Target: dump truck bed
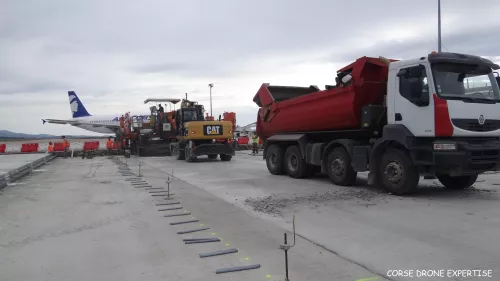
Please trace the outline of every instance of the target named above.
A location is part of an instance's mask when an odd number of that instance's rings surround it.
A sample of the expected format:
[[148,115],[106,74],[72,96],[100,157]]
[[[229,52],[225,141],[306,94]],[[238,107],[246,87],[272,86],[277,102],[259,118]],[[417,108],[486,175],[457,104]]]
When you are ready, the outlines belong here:
[[302,87],[276,86],[265,83],[259,89],[253,100],[260,107],[257,122],[257,132],[261,138],[265,139],[277,133],[351,129],[361,128],[361,115],[362,107],[369,104],[375,104],[382,105],[386,91],[388,67],[387,63],[378,58],[361,57],[353,63],[339,70],[338,73],[348,73],[352,75],[351,84],[343,87],[335,86],[327,86],[327,90],[320,90],[317,86]]

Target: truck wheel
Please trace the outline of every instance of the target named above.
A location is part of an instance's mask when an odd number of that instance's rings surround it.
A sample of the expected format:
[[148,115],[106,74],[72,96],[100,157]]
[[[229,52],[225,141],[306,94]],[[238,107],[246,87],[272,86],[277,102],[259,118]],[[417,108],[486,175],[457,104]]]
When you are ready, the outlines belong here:
[[196,157],[192,155],[192,152],[190,148],[185,147],[184,151],[185,153],[185,161],[189,162],[193,162],[196,158]]
[[293,145],[288,147],[285,153],[285,169],[288,175],[293,178],[301,178],[305,176],[307,172],[307,166],[305,161],[302,157],[299,149],[297,146]]
[[208,159],[212,159],[213,161],[213,159],[217,159],[217,156],[219,155],[215,154],[208,154],[207,157],[208,155]]
[[220,155],[221,161],[230,161],[232,159],[232,155],[228,155],[222,154]]
[[386,190],[395,194],[400,195],[407,194],[413,192],[417,189],[419,180],[419,174],[416,168],[412,163],[406,152],[398,149],[389,149],[383,154],[380,166],[379,167],[379,175],[380,181]]
[[284,152],[282,148],[278,145],[274,144],[270,146],[269,147],[266,152],[266,164],[269,172],[274,175],[280,175],[284,174],[285,170],[284,169],[284,162],[283,160],[284,156]]
[[352,167],[351,164],[351,159],[349,153],[345,149],[341,147],[337,147],[331,151],[328,155],[327,160],[327,169],[328,175],[334,184],[342,186],[350,186],[356,183],[357,173]]
[[439,175],[436,175],[438,179],[446,188],[451,189],[463,189],[468,188],[473,185],[476,181],[478,177],[478,175],[463,176],[452,177],[448,175],[441,174],[437,174]]

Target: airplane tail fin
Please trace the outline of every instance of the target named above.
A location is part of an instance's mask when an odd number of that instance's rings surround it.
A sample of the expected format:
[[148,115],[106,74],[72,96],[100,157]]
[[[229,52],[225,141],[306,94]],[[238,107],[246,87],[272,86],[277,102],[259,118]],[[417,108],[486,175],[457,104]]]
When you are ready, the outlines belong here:
[[72,113],[72,117],[75,118],[90,116],[91,116],[87,111],[85,107],[78,97],[74,91],[68,91],[68,95],[69,99],[70,107]]

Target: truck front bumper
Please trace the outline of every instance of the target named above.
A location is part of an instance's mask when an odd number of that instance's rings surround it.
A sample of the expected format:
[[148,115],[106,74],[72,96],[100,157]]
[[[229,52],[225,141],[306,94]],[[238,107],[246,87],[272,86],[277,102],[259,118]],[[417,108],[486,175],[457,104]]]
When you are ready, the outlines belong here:
[[488,171],[496,171],[500,170],[500,143],[497,141],[490,141],[474,142],[465,140],[463,141],[456,141],[457,149],[452,151],[439,151],[433,150],[433,156],[434,168],[436,173],[446,173],[452,176],[466,175],[471,174],[477,174]]
[[235,151],[232,144],[228,143],[211,143],[209,144],[201,144],[195,147],[195,148],[192,153],[196,156],[206,155],[211,154],[219,154],[230,155],[234,156],[235,155]]

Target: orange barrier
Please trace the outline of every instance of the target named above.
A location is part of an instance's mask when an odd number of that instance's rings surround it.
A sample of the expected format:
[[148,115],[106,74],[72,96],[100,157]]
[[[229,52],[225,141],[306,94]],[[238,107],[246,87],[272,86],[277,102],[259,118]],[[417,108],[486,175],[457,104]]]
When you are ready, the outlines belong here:
[[240,144],[245,144],[245,145],[249,143],[249,137],[245,136],[244,137],[240,137],[237,139],[237,143]]
[[83,148],[84,151],[95,150],[97,150],[99,146],[99,142],[97,141],[93,142],[85,142]]
[[0,153],[5,153],[6,149],[6,144],[0,144]]
[[55,152],[60,152],[64,151],[64,146],[62,142],[57,142],[59,143],[54,143],[53,150]]
[[39,143],[27,143],[26,144],[22,144],[21,148],[21,152],[27,153],[32,152],[38,152]]

